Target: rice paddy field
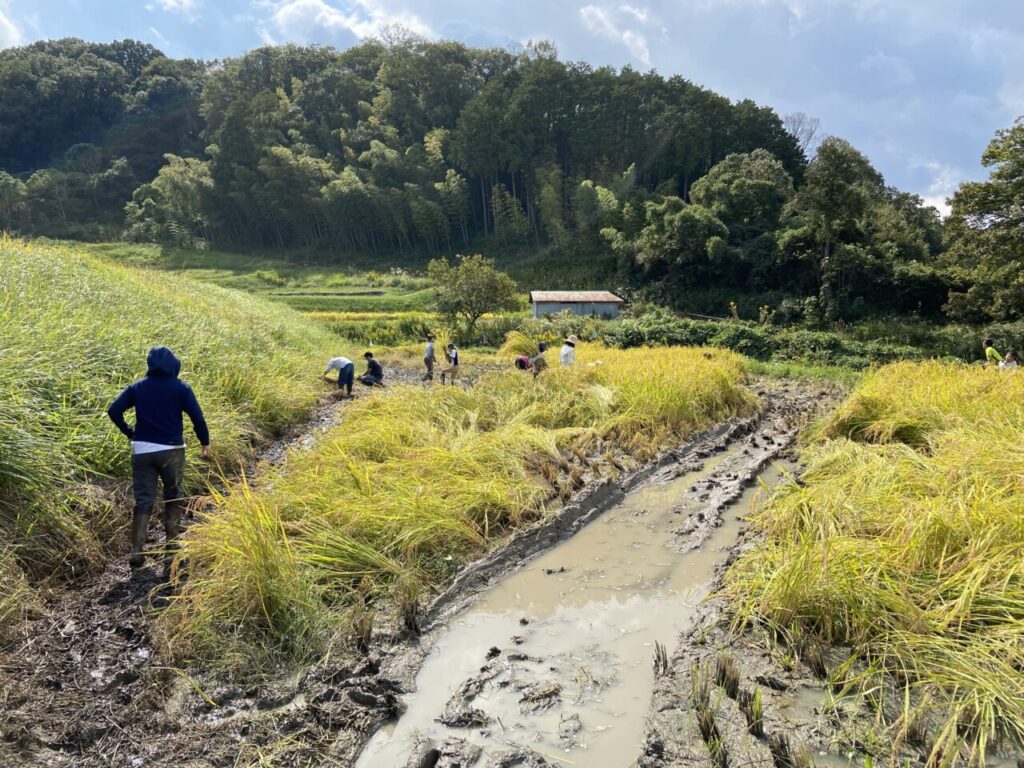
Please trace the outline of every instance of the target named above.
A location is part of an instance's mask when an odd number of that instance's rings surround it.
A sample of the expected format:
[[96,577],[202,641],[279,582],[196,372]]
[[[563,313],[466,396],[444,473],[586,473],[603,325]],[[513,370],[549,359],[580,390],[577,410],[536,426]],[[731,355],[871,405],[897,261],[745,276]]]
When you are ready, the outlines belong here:
[[172,274],[137,270],[87,256],[74,248],[4,239],[0,241],[0,537],[0,623],[12,616],[26,589],[25,574],[35,579],[53,573],[69,577],[97,570],[122,546],[121,533],[128,522],[123,487],[114,481],[129,474],[129,445],[106,417],[105,408],[122,387],[145,374],[146,351],[154,344],[168,344],[183,361],[182,378],[193,385],[212,430],[214,464],[191,461],[193,489],[201,492],[206,476],[236,472],[251,456],[254,444],[305,417],[323,391],[309,363],[326,359],[333,338],[328,331],[281,305]]
[[929,755],[933,764],[983,763],[998,744],[1024,744],[1024,412],[1024,377],[960,364],[928,363],[888,365],[868,375],[840,407],[809,431],[801,457],[807,468],[798,481],[785,484],[751,520],[762,541],[735,564],[726,581],[739,624],[768,627],[801,650],[818,643],[852,648],[852,660],[830,672],[835,690],[867,696],[878,710],[888,746],[912,741]]
[[537,518],[572,495],[588,474],[619,471],[623,455],[642,461],[702,428],[755,408],[755,398],[742,386],[746,377],[743,359],[731,352],[676,349],[622,351],[583,347],[578,368],[551,371],[540,378],[509,372],[485,374],[472,388],[403,386],[354,404],[313,451],[295,453],[260,485],[219,499],[216,511],[193,529],[186,552],[195,573],[164,616],[161,631],[167,647],[179,657],[217,659],[225,663],[285,657],[309,660],[325,653],[332,643],[367,631],[377,604],[394,605],[411,622],[418,602],[511,531]]
[[[842,650],[827,674],[834,701],[860,696],[878,711],[876,755],[915,742],[935,766],[984,762],[1003,744],[1024,743],[1024,376],[953,362],[895,363],[859,375],[848,369],[786,361],[754,361],[715,347],[579,345],[576,368],[552,368],[537,379],[511,369],[512,355],[533,354],[540,339],[555,344],[569,331],[560,322],[523,322],[522,313],[481,319],[477,346],[461,350],[467,378],[454,387],[418,385],[423,335],[431,329],[442,345],[456,334],[429,311],[433,294],[424,279],[401,270],[351,272],[123,246],[77,246],[0,239],[0,636],[32,614],[45,615],[52,589],[74,590],[123,554],[130,506],[128,446],[104,413],[122,387],[143,374],[148,347],[161,342],[174,349],[207,414],[213,436],[214,462],[189,458],[191,489],[207,503],[184,540],[189,579],[178,581],[167,605],[148,615],[157,657],[177,666],[251,678],[366,647],[372,635],[414,631],[422,608],[468,564],[501,547],[512,533],[548,518],[591,481],[623,473],[711,425],[756,412],[760,404],[749,386],[751,376],[837,381],[852,390],[839,406],[804,432],[799,479],[784,483],[749,519],[754,545],[744,548],[723,581],[733,625],[781,639],[800,658],[826,646]],[[388,386],[339,405],[332,423],[253,478],[244,475],[266,441],[305,421],[331,390],[319,377],[325,359],[340,353],[355,357],[372,347],[394,372]]]

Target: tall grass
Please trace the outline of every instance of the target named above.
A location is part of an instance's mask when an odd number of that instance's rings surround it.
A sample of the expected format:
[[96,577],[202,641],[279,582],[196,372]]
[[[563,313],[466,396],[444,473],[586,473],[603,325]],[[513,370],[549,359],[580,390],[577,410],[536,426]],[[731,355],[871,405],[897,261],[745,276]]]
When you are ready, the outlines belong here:
[[981,763],[987,745],[1003,735],[1024,744],[1024,471],[1024,377],[961,365],[928,363],[891,365],[869,375],[845,403],[814,430],[802,458],[808,465],[800,484],[785,484],[753,519],[765,542],[736,562],[727,579],[741,621],[765,621],[833,644],[851,644],[867,668],[862,683],[896,692],[896,699],[910,701],[893,733],[906,732],[914,720],[934,723],[930,748],[948,764],[959,757]]
[[75,572],[101,565],[128,518],[111,484],[97,481],[129,474],[128,445],[105,416],[105,408],[123,386],[144,374],[147,348],[158,343],[172,347],[183,361],[182,377],[192,384],[208,416],[218,468],[227,471],[246,460],[252,441],[302,417],[314,403],[320,386],[315,374],[329,351],[330,335],[315,324],[276,304],[165,273],[140,271],[90,258],[67,246],[44,245],[0,239],[0,533],[13,548],[22,567],[34,576]]
[[754,398],[741,386],[745,374],[741,358],[729,352],[685,349],[620,351],[583,347],[578,368],[549,371],[538,379],[513,371],[485,374],[475,387],[397,387],[351,405],[342,424],[328,432],[314,449],[294,454],[259,487],[221,498],[216,511],[192,531],[185,548],[194,572],[165,616],[163,628],[166,643],[183,655],[254,658],[263,653],[303,658],[324,650],[336,612],[363,608],[385,594],[407,603],[418,590],[445,583],[460,565],[482,554],[499,536],[541,515],[554,497],[566,498],[579,483],[583,462],[598,461],[607,451],[627,451],[642,457],[703,427],[752,408]]

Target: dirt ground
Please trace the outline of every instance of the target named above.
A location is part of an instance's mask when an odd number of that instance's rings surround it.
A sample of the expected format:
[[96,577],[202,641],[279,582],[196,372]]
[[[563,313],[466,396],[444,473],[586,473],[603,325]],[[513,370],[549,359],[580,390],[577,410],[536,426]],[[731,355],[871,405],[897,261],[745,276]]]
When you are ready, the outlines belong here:
[[[594,479],[556,514],[517,536],[468,569],[424,612],[422,637],[411,641],[386,630],[379,632],[367,653],[336,656],[308,669],[284,670],[272,681],[250,685],[228,682],[204,671],[172,669],[159,659],[150,636],[150,620],[166,598],[157,563],[132,573],[122,559],[112,563],[101,575],[73,588],[52,588],[42,614],[27,619],[0,657],[0,766],[106,766],[350,766],[373,731],[402,712],[401,694],[413,688],[416,672],[447,623],[492,583],[569,536],[621,499],[626,491],[683,462],[694,462],[742,439],[751,441],[745,468],[705,489],[708,514],[686,520],[680,528],[681,545],[698,548],[721,520],[720,515],[767,462],[790,444],[802,419],[828,401],[828,393],[787,383],[760,389],[768,408],[757,417],[717,427],[646,466],[613,479]],[[709,765],[706,746],[702,757],[689,735],[692,730],[686,702],[691,664],[709,660],[725,646],[713,601],[703,615],[701,626],[666,665],[657,685],[640,766]],[[288,448],[303,448],[342,416],[345,401],[331,401],[315,413],[311,422],[268,448],[260,461],[279,462]],[[804,680],[791,670],[784,679],[771,659],[759,655],[752,640],[749,653],[741,659],[745,687],[759,675],[785,683],[786,691],[800,693]],[[410,766],[467,766],[466,744],[424,744]],[[514,752],[490,757],[488,766],[545,765],[540,755]],[[827,726],[811,707],[797,727],[810,738]],[[740,720],[723,714],[721,728],[740,729]],[[778,731],[775,710],[766,706],[765,724]],[[750,759],[762,759],[764,750],[748,741]],[[406,371],[390,378],[416,381],[419,373]]]

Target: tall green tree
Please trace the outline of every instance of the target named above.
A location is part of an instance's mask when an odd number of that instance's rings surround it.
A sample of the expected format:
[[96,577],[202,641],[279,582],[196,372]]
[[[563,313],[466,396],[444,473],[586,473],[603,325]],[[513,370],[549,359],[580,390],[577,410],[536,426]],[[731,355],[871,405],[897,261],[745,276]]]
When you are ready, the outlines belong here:
[[813,262],[818,281],[818,300],[821,314],[827,319],[837,319],[839,310],[837,295],[841,263],[836,258],[837,249],[845,243],[857,242],[862,236],[863,220],[873,201],[881,193],[882,180],[865,156],[847,142],[836,137],[829,137],[822,142],[814,160],[808,167],[803,184],[791,203],[791,210],[802,218],[805,230],[800,234],[813,240],[814,248],[807,255]]
[[946,259],[955,280],[964,288],[950,292],[948,310],[954,318],[973,321],[1014,320],[1024,317],[1024,115],[1009,128],[999,130],[983,154],[982,162],[990,171],[989,179],[982,182],[964,182],[952,198],[952,211],[947,224],[950,246]]
[[515,310],[519,305],[516,283],[506,274],[496,269],[493,260],[476,254],[467,256],[458,255],[456,264],[452,265],[445,259],[433,259],[428,266],[428,274],[437,295],[437,309],[439,313],[456,321],[465,322],[467,334],[472,334],[479,319],[487,313]]

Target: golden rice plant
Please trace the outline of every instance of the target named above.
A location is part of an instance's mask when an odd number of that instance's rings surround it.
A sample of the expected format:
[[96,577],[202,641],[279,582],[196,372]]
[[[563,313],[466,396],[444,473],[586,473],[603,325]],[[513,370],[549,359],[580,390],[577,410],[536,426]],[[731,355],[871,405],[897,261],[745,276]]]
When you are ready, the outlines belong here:
[[[237,641],[270,653],[299,656],[312,650],[306,639],[327,640],[322,617],[399,592],[396,599],[408,601],[409,584],[437,588],[447,582],[461,565],[481,555],[502,536],[542,514],[569,485],[560,479],[570,473],[568,444],[578,447],[596,439],[632,451],[667,445],[713,423],[754,408],[754,399],[743,386],[743,360],[732,353],[686,349],[616,351],[582,346],[578,367],[550,370],[537,379],[512,370],[484,374],[473,388],[399,386],[348,405],[343,423],[326,433],[313,449],[294,453],[255,490],[249,489],[221,498],[214,512],[191,532],[185,548],[195,574],[164,618],[163,631],[169,645],[186,654],[221,655],[237,653]],[[209,639],[220,637],[235,650],[210,651]],[[259,546],[239,543],[251,541],[258,520]],[[272,569],[257,561],[265,556],[276,560]],[[305,639],[296,649],[293,637]]]
[[[765,540],[737,562],[726,579],[740,622],[763,621],[818,636],[826,642],[852,645],[868,664],[864,676],[907,688],[909,698],[941,724],[932,737],[932,754],[981,762],[986,746],[1002,736],[1024,744],[1024,559],[1024,376],[961,365],[925,363],[891,365],[870,374],[847,401],[815,429],[802,457],[807,466],[800,483],[784,484],[752,520]],[[907,723],[922,713],[907,712]]]

